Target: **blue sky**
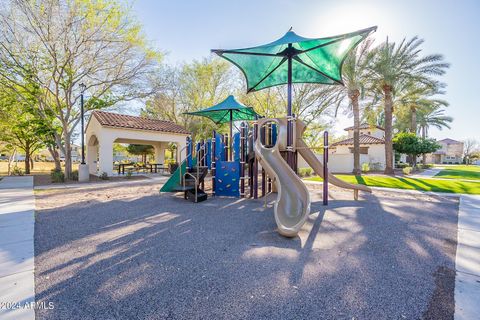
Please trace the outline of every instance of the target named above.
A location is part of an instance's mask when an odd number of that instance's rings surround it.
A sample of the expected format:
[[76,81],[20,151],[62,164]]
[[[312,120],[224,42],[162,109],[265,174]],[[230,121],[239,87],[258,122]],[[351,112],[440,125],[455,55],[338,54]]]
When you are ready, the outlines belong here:
[[[451,104],[446,113],[455,118],[451,130],[431,130],[430,136],[441,139],[447,137],[457,139],[474,138],[480,140],[480,66],[478,55],[480,51],[480,22],[480,0],[449,1],[445,0],[363,1],[318,0],[314,1],[290,0],[195,1],[137,0],[133,4],[134,13],[143,24],[148,38],[153,44],[167,53],[166,62],[172,64],[186,62],[208,56],[211,48],[226,48],[243,47],[266,43],[279,38],[291,27],[296,33],[308,37],[318,37],[339,34],[375,25],[379,27],[375,35],[378,43],[388,37],[396,41],[417,35],[426,40],[424,47],[425,53],[441,53],[452,66],[443,80],[448,84],[446,99]],[[343,127],[351,125],[352,120],[344,116],[339,116],[335,131],[341,133]]]

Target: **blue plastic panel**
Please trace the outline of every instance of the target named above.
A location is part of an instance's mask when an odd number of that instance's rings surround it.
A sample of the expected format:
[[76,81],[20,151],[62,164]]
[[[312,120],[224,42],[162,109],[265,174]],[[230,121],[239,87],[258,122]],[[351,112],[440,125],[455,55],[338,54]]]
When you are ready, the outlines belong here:
[[221,161],[216,162],[216,176],[215,195],[220,196],[240,197],[239,188],[239,180],[240,163],[236,161],[235,162]]
[[225,146],[223,142],[223,138],[221,134],[217,133],[215,137],[215,161],[221,161],[225,159]]
[[234,161],[240,161],[240,133],[238,132],[239,133],[235,133],[233,137],[233,143]]

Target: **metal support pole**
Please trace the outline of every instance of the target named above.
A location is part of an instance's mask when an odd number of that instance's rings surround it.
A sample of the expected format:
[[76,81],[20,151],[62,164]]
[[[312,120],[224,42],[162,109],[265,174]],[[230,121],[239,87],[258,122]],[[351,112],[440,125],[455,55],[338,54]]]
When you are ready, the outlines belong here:
[[[201,166],[206,166],[206,158],[205,141],[206,140],[202,139],[200,144]],[[204,178],[201,183],[201,186],[202,190],[205,190],[205,183]],[[198,172],[198,163],[197,165],[197,174]],[[198,174],[198,179],[200,179],[200,177]],[[203,168],[202,169],[203,171]]]
[[229,157],[228,147],[229,145],[229,138],[230,138],[227,133],[226,135],[225,133],[223,141],[224,146],[224,159],[221,160],[225,161],[229,161],[228,157]]
[[230,138],[228,148],[229,146],[229,161],[233,161],[233,149],[232,151],[233,143],[233,113],[231,109],[230,112]]
[[326,130],[324,133],[324,143],[323,170],[323,175],[324,179],[323,184],[323,205],[328,205],[328,133]]
[[85,164],[85,151],[84,132],[84,93],[82,88],[81,97],[81,139],[82,155],[82,159],[81,164]]
[[[293,129],[291,121],[292,113],[292,56],[290,53],[288,56],[287,86],[287,162],[289,166],[293,169],[293,161],[292,152],[290,149],[293,143],[292,139],[293,137]],[[288,50],[291,51],[293,48],[291,42],[288,46]]]
[[[291,137],[292,144],[294,144],[296,146],[295,140],[297,139],[296,134],[296,114],[292,114],[292,119],[291,124],[292,128],[291,131],[292,139]],[[292,168],[294,172],[298,174],[298,152],[299,151],[295,150],[293,151],[292,152],[292,164],[293,164]]]
[[240,133],[240,197],[243,198],[245,197],[245,173],[246,151],[246,133],[245,122],[241,122]]
[[265,197],[266,193],[266,173],[264,169],[262,167],[262,176],[261,181],[262,189],[262,193],[261,197]]
[[216,170],[216,161],[215,157],[216,153],[216,132],[217,131],[213,130],[213,137],[211,143],[211,165],[212,185],[212,195],[215,196],[216,184],[216,176],[215,178]]
[[[256,199],[258,198],[258,161],[255,156],[255,159],[253,165],[253,177],[252,175],[253,181],[253,198]],[[253,138],[253,143],[255,144],[258,137],[258,125],[255,121],[254,127]]]

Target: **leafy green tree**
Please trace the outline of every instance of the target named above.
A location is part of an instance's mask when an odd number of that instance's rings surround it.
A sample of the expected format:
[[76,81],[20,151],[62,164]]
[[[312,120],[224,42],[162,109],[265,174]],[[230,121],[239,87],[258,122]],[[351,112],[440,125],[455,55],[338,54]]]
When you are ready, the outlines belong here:
[[126,149],[128,153],[135,155],[139,155],[142,156],[142,162],[145,163],[147,162],[147,156],[153,154],[154,150],[153,146],[149,145],[129,144]]
[[422,51],[421,47],[423,40],[415,37],[407,41],[406,38],[399,44],[386,41],[370,53],[373,55],[371,67],[372,73],[372,88],[382,97],[384,105],[385,151],[386,161],[385,174],[393,174],[393,128],[394,96],[400,88],[404,87],[409,82],[431,83],[432,79],[430,76],[443,75],[450,64],[443,62],[443,56],[439,54],[421,56]]
[[0,84],[15,90],[20,87],[24,90],[29,90],[24,85],[28,77],[39,87],[35,92],[38,110],[46,119],[49,112],[54,114],[61,127],[61,131],[55,132],[55,143],[65,156],[65,177],[70,178],[72,170],[71,147],[72,135],[80,120],[79,104],[80,84],[85,83],[88,96],[85,107],[86,111],[115,105],[116,103],[149,96],[156,89],[151,86],[161,54],[149,47],[142,32],[141,25],[131,15],[128,7],[119,0],[106,0],[98,1],[80,0],[70,1],[42,0],[34,1],[12,0],[4,5],[0,11]]
[[417,156],[423,154],[432,153],[436,151],[442,147],[433,139],[425,139],[417,137],[415,133],[410,133],[404,132],[396,135],[393,139],[393,147],[395,151],[402,154],[406,154],[410,156],[410,163],[412,166],[416,166],[416,160]]
[[3,141],[11,149],[17,149],[22,150],[25,154],[25,173],[30,175],[31,164],[33,164],[32,155],[41,148],[53,143],[53,139],[54,133],[52,129],[52,124],[39,117],[34,106],[35,100],[31,99],[27,101],[19,98],[18,94],[11,90],[3,90],[0,94],[0,141]]
[[209,119],[183,114],[186,112],[196,111],[213,105],[220,102],[228,96],[232,89],[233,84],[231,79],[230,66],[227,62],[219,58],[214,58],[210,59],[196,60],[188,64],[185,64],[177,68],[167,67],[162,69],[158,87],[160,87],[153,97],[147,100],[145,108],[141,112],[143,116],[164,120],[172,121],[183,126],[193,134],[194,138],[205,138],[210,137],[213,129],[218,129],[218,125],[216,125]]

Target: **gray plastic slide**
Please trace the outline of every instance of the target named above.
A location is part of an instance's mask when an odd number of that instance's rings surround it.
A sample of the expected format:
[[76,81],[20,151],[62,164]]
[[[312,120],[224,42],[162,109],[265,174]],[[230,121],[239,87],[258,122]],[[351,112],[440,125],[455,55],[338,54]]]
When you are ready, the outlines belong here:
[[[296,131],[297,137],[296,146],[297,150],[305,160],[318,176],[324,178],[323,166],[322,164],[311,150],[305,143],[302,138],[301,138],[305,129],[305,124],[299,120],[297,120],[296,127]],[[328,182],[333,185],[342,188],[354,190],[354,197],[356,201],[358,198],[358,192],[359,190],[371,193],[372,189],[364,185],[348,183],[336,177],[332,174],[328,172]]]
[[296,236],[308,217],[310,210],[310,198],[308,190],[302,181],[288,165],[282,157],[280,151],[282,141],[286,141],[286,123],[280,119],[261,119],[258,126],[260,129],[265,122],[276,122],[278,130],[278,137],[276,145],[271,148],[267,148],[261,144],[261,139],[257,139],[254,149],[261,166],[275,183],[278,192],[276,201],[274,207],[274,214],[279,233],[284,236],[288,237],[292,237]]

